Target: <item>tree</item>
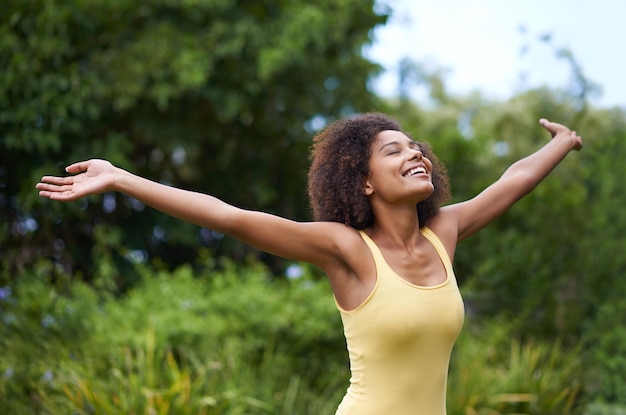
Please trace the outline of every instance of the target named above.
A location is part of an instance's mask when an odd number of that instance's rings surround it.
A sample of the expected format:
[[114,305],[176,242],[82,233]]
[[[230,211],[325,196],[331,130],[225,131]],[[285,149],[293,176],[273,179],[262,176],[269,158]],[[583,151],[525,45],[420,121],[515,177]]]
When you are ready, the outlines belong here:
[[1,258],[7,273],[21,269],[38,257],[53,258],[67,270],[91,274],[95,260],[108,255],[121,267],[126,262],[158,257],[173,266],[194,259],[198,246],[240,257],[249,250],[214,233],[165,217],[130,199],[111,194],[79,204],[61,205],[38,202],[33,186],[42,174],[58,173],[67,163],[91,157],[103,157],[144,176],[181,187],[208,192],[243,207],[266,210],[298,219],[310,218],[304,190],[308,148],[313,133],[330,119],[356,111],[372,110],[377,99],[367,90],[367,79],[380,68],[363,57],[360,49],[370,42],[370,30],[386,21],[386,13],[375,14],[373,0],[288,0],[230,1],[218,0],[126,2],[111,0],[85,0],[77,2],[8,0],[3,2],[0,23],[0,172]]

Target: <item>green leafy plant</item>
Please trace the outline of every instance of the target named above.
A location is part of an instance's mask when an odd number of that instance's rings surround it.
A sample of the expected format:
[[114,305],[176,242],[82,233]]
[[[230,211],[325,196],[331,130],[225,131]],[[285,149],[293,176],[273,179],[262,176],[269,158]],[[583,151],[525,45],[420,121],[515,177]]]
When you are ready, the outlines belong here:
[[626,371],[626,328],[623,324],[619,324],[615,319],[621,319],[626,312],[626,301],[620,293],[619,286],[624,286],[623,282],[616,287],[616,295],[608,298],[608,301],[600,306],[597,314],[594,319],[589,321],[584,339],[586,347],[585,357],[587,378],[586,389],[592,400],[615,405],[626,405],[626,379],[624,375]]
[[449,379],[448,410],[450,415],[492,415],[515,414],[538,415],[559,415],[574,414],[579,410],[582,393],[582,376],[580,350],[576,347],[567,347],[559,342],[548,342],[528,339],[522,340],[511,336],[511,328],[509,324],[493,323],[475,333],[467,329],[461,336],[455,349]]
[[254,261],[240,267],[225,259],[219,267],[195,278],[191,267],[182,267],[171,273],[144,266],[136,271],[143,276],[143,282],[120,298],[101,294],[77,280],[69,284],[54,283],[43,275],[47,265],[21,279],[10,289],[3,288],[0,302],[5,322],[0,340],[5,352],[0,358],[0,392],[9,398],[0,401],[0,412],[56,414],[72,413],[91,414],[125,413],[212,414],[262,413],[279,414],[332,412],[343,394],[348,379],[346,355],[339,319],[327,284],[314,278],[303,264],[296,279],[284,280],[271,276],[266,267]]

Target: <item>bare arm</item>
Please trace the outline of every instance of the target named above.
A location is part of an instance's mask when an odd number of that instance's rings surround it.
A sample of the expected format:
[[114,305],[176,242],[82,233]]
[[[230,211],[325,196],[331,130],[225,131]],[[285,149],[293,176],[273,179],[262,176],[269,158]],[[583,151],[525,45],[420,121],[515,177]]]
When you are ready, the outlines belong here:
[[582,146],[582,139],[577,133],[562,125],[541,119],[540,124],[552,134],[552,140],[536,152],[516,162],[508,168],[500,178],[477,196],[467,201],[445,207],[442,211],[446,217],[456,222],[458,231],[458,241],[465,239],[489,224],[516,202],[531,191],[573,150],[580,150]]
[[338,261],[337,255],[336,236],[344,230],[344,225],[333,223],[310,222],[306,223],[298,222],[261,212],[241,209],[208,195],[167,186],[135,175],[116,167],[104,160],[90,160],[69,165],[66,170],[75,175],[64,177],[44,176],[36,187],[40,190],[40,196],[55,200],[70,201],[91,195],[114,191],[126,194],[169,215],[228,235],[257,248],[281,257],[310,262],[324,269]]

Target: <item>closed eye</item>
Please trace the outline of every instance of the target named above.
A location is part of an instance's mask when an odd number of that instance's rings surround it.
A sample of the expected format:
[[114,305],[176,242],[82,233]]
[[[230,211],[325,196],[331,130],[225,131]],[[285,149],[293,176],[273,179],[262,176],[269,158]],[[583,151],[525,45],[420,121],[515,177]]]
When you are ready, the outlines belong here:
[[415,151],[422,151],[418,143],[407,139],[407,142],[391,141],[386,143],[382,145],[379,151],[385,151],[385,155],[391,155],[401,153],[404,149],[408,148]]
[[418,143],[414,142],[411,142],[410,144],[410,148],[412,149],[420,152],[423,153],[423,152]]

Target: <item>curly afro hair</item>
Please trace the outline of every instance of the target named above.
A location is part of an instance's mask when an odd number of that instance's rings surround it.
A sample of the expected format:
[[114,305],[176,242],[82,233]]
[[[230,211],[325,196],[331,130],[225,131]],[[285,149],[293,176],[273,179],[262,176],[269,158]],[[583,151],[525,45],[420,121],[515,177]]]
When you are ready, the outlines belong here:
[[[308,176],[308,194],[315,221],[328,221],[344,223],[356,229],[363,229],[373,225],[375,218],[368,199],[363,192],[364,181],[369,174],[368,163],[371,153],[371,145],[379,133],[386,130],[402,131],[399,123],[385,114],[377,113],[364,113],[333,122],[314,138],[310,156],[312,161]],[[426,199],[418,203],[416,207],[420,226],[426,226],[433,217],[438,213],[440,206],[450,198],[449,183],[446,170],[433,153],[427,143],[418,142],[423,153],[433,163],[432,180],[435,191]]]

